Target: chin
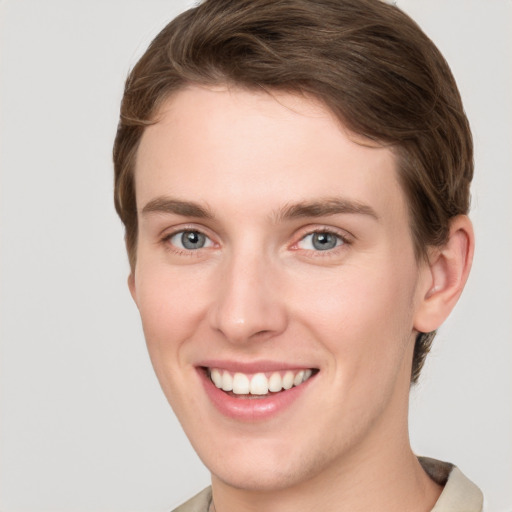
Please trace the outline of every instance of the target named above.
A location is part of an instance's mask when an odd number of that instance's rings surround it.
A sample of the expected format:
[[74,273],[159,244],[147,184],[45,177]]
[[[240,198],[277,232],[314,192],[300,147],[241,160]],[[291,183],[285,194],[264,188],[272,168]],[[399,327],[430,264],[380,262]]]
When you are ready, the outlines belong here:
[[236,469],[232,466],[224,466],[220,468],[213,467],[209,469],[212,473],[212,479],[217,479],[233,488],[252,492],[269,493],[282,491],[293,487],[308,479],[309,477],[302,467],[298,467],[293,470],[289,470],[282,468],[269,468],[267,464],[263,467],[258,464],[255,464],[250,467]]
[[[216,479],[233,488],[252,492],[269,493],[285,491],[312,480],[330,467],[333,461],[334,452],[330,449],[328,453],[315,451],[309,455],[297,449],[297,443],[288,443],[284,440],[276,444],[268,441],[252,443],[248,441],[242,446],[231,446],[225,456],[219,457],[217,453],[226,453],[226,450],[212,451],[202,458],[203,461],[212,474],[212,482]],[[319,443],[314,444],[319,448]]]

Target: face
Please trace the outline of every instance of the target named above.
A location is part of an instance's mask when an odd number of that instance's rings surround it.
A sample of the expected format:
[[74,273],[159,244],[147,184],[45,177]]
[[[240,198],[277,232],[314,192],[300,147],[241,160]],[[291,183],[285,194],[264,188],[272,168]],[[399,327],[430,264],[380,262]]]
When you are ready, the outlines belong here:
[[395,157],[390,149],[367,144],[352,135],[321,105],[312,99],[281,93],[272,95],[235,89],[187,87],[165,102],[156,123],[145,130],[138,153],[135,177],[139,226],[136,268],[129,285],[141,315],[149,352],[160,383],[193,446],[216,479],[240,489],[285,489],[332,472],[351,461],[366,460],[406,441],[407,408],[416,306],[420,300],[422,267],[415,260],[404,195],[397,181]]

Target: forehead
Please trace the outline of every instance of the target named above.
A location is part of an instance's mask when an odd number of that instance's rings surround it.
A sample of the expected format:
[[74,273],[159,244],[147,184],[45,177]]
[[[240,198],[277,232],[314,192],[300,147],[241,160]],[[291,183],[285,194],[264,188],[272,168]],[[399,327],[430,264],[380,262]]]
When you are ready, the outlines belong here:
[[187,200],[191,198],[213,207],[227,207],[229,203],[244,211],[254,210],[252,199],[279,207],[286,203],[341,195],[357,202],[371,202],[373,208],[398,208],[405,216],[404,198],[397,180],[395,155],[391,149],[379,146],[352,133],[318,100],[294,94],[279,92],[256,92],[234,88],[189,86],[175,94],[165,102],[156,117],[157,122],[146,129],[139,147],[135,173],[138,210],[155,197],[169,195]]

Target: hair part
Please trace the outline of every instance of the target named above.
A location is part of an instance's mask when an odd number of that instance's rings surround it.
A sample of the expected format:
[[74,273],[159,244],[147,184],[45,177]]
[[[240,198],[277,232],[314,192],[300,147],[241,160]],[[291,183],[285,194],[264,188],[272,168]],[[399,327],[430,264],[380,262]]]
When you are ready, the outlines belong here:
[[[231,86],[271,91],[275,90],[307,95],[320,100],[350,131],[376,142],[392,147],[397,156],[397,174],[408,204],[411,234],[417,259],[428,259],[428,247],[443,245],[447,241],[451,218],[468,213],[470,202],[469,189],[473,174],[473,150],[471,133],[456,84],[449,67],[440,52],[414,21],[395,6],[376,0],[206,0],[202,4],[179,15],[159,33],[127,78],[113,152],[115,176],[115,207],[125,227],[126,244],[131,270],[135,270],[138,223],[134,179],[137,151],[145,127],[155,122],[160,107],[172,94],[190,84]],[[416,382],[436,333],[418,333],[414,353],[411,381]]]

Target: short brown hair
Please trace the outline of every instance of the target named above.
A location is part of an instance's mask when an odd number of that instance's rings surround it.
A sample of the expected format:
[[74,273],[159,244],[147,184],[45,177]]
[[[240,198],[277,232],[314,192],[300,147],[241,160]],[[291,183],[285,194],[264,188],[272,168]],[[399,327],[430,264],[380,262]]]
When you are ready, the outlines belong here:
[[[113,152],[115,173],[115,207],[124,224],[127,250],[132,271],[136,265],[137,218],[134,171],[137,149],[145,127],[155,122],[158,109],[171,94],[189,84],[215,85],[225,84],[252,89],[278,90],[309,95],[320,100],[353,132],[393,148],[397,156],[398,176],[408,202],[411,232],[417,258],[426,257],[428,247],[443,245],[447,239],[451,218],[468,212],[470,200],[469,188],[473,173],[473,150],[471,133],[455,81],[444,58],[418,25],[399,9],[380,0],[206,0],[202,4],[179,15],[159,33],[127,78]],[[416,382],[435,333],[418,333],[415,347],[411,381]]]

